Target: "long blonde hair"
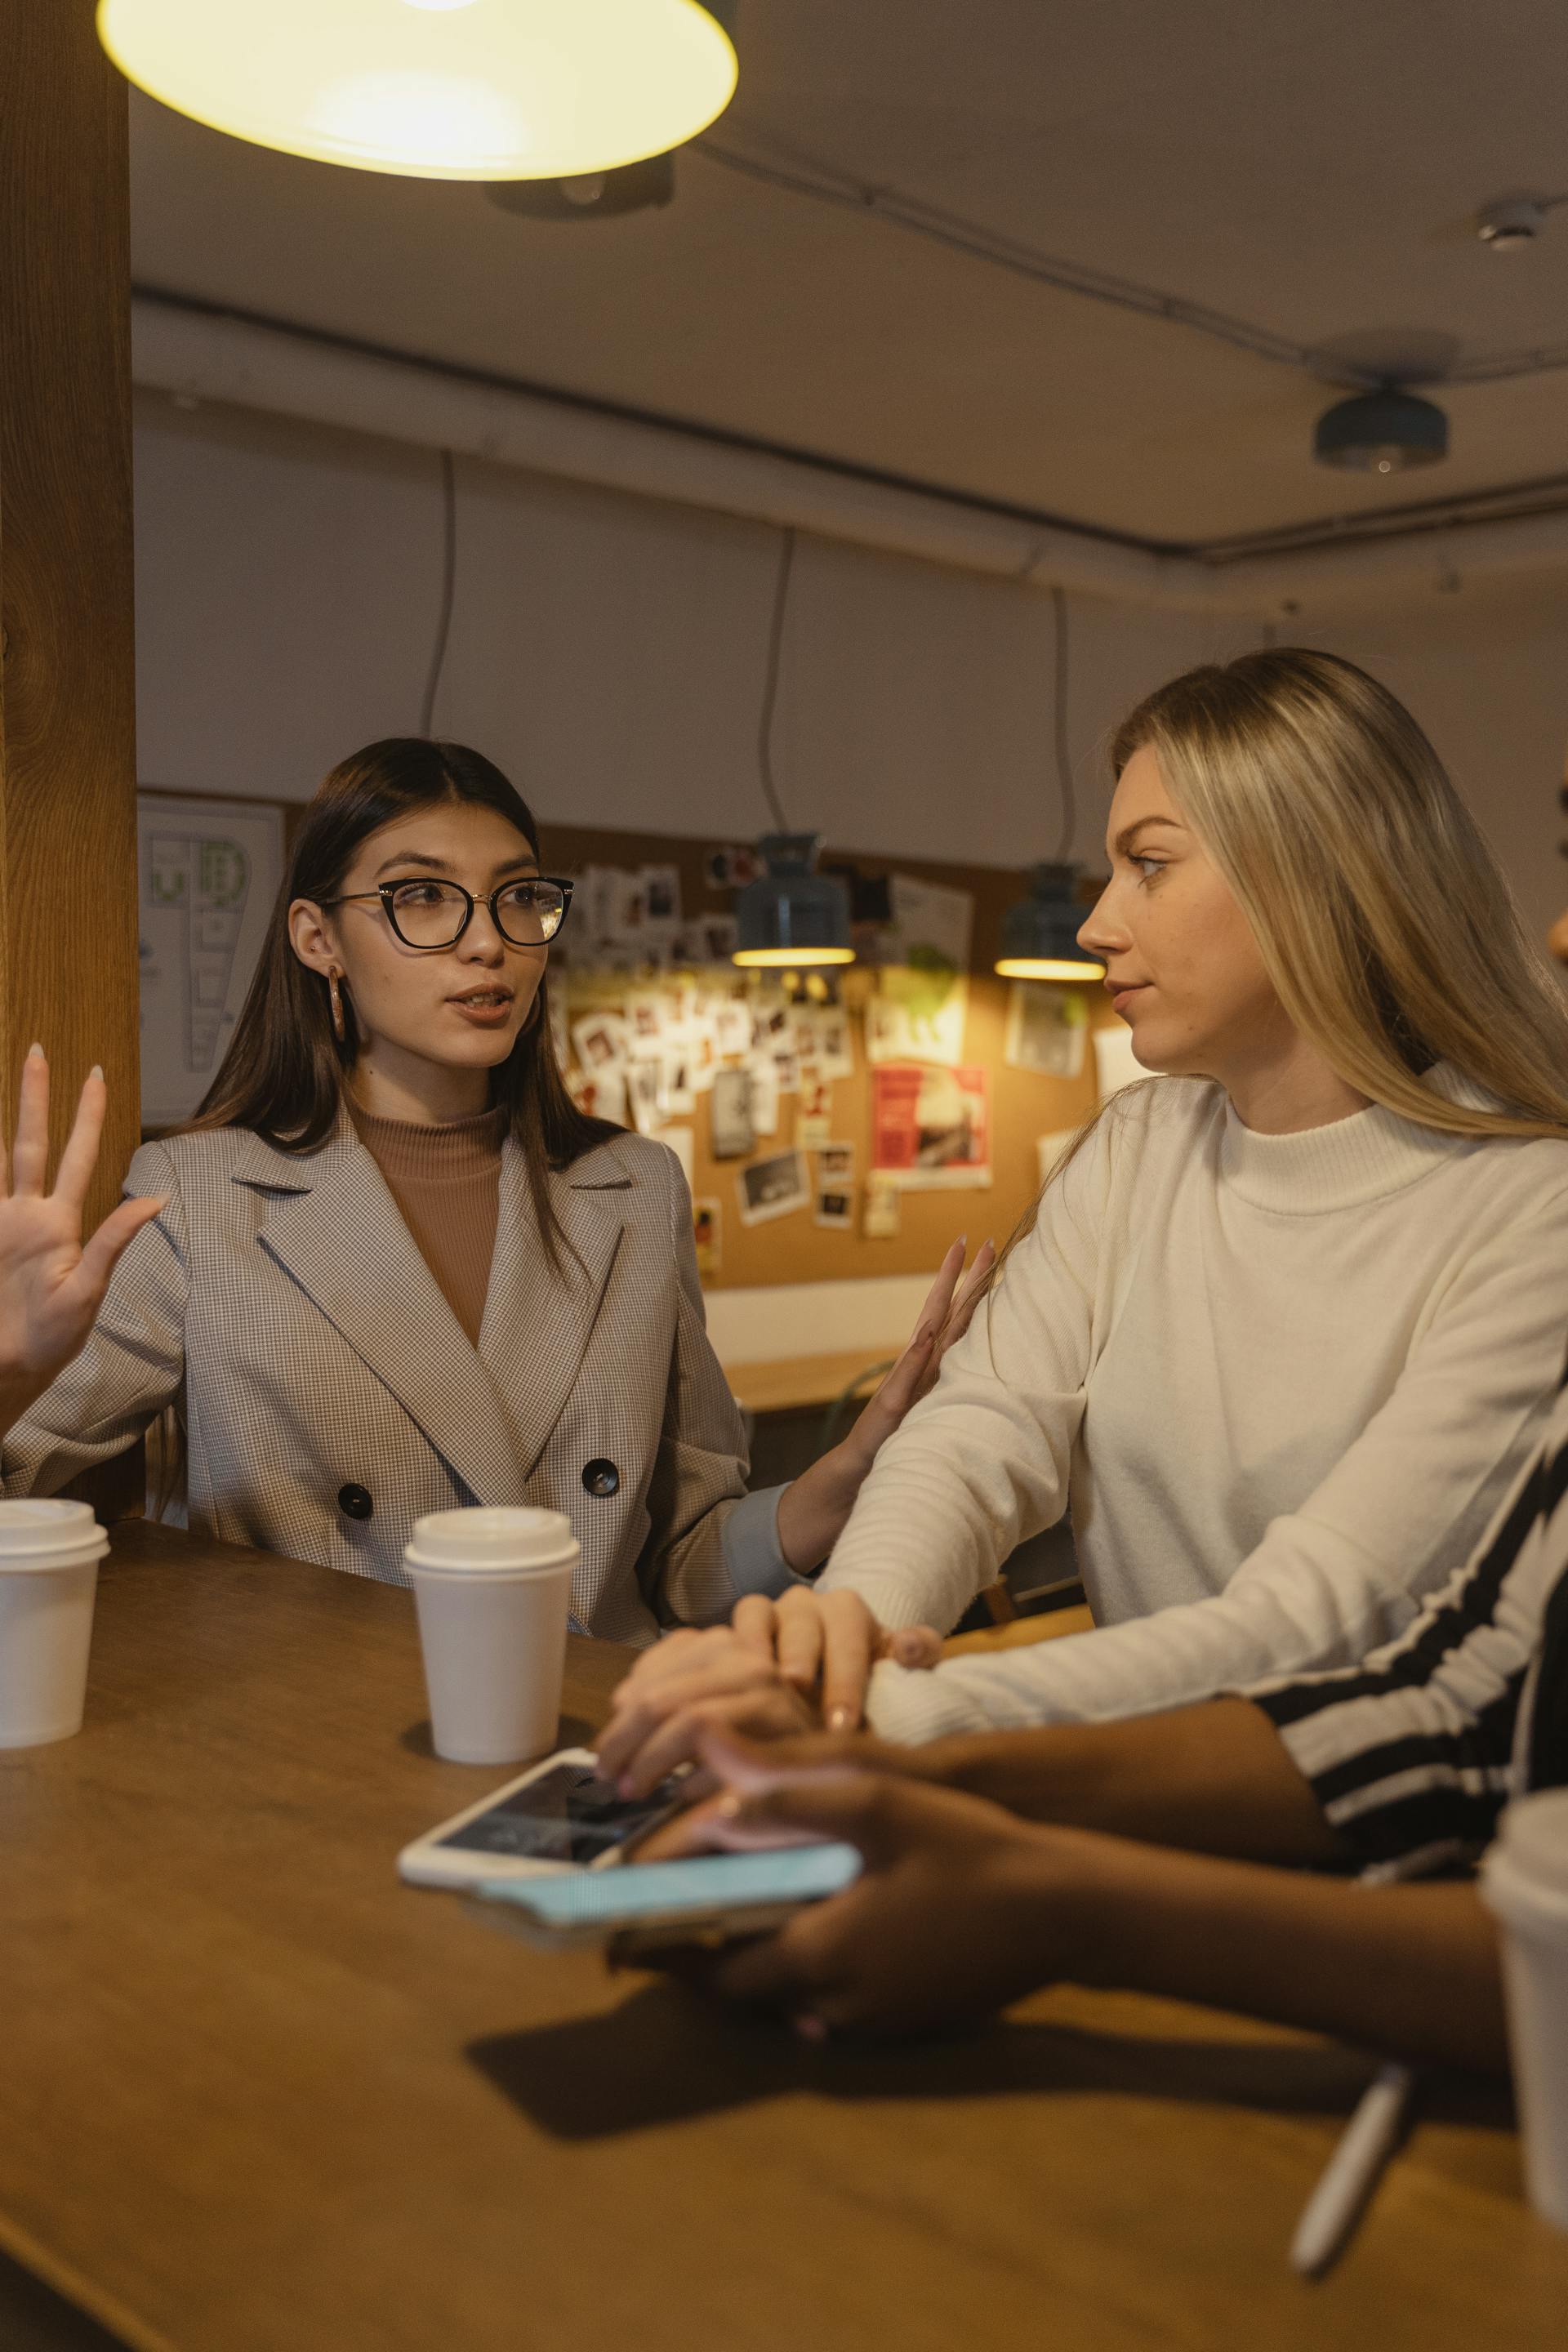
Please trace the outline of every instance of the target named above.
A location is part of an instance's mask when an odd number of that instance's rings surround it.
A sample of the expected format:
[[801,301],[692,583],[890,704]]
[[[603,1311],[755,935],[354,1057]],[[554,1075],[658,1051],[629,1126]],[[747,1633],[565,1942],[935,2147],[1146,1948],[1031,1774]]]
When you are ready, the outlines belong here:
[[[1241,905],[1285,1013],[1350,1087],[1410,1122],[1462,1137],[1568,1137],[1568,1003],[1528,933],[1498,862],[1419,726],[1394,697],[1352,663],[1313,650],[1278,647],[1188,671],[1150,695],[1121,722],[1110,749],[1117,778],[1141,748],[1155,752],[1169,793]],[[1421,1080],[1438,1060],[1499,1101],[1498,1109],[1452,1100]],[[1046,1181],[1056,1182],[1099,1121],[1095,1114]],[[1035,1224],[1038,1198],[1008,1244],[1010,1250]]]

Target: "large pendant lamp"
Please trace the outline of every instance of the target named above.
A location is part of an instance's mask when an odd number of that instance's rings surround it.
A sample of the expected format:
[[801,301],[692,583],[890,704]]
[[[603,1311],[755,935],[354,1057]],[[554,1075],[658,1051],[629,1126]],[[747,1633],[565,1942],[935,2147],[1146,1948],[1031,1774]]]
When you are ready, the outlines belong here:
[[853,962],[848,890],[841,879],[815,871],[822,836],[790,830],[772,770],[772,742],[784,622],[795,541],[793,529],[783,534],[774,593],[758,741],[759,769],[763,793],[778,829],[762,836],[757,845],[765,870],[738,893],[735,904],[738,938],[731,960],[741,967],[796,969]]
[[100,0],[97,23],[103,47],[127,78],[161,102],[218,131],[268,148],[353,168],[425,178],[493,182],[601,173],[681,144],[713,121],[728,104],[738,79],[734,47],[712,10],[693,0]]
[[1062,813],[1062,831],[1057,856],[1030,869],[1028,895],[1007,909],[1003,919],[1001,948],[993,969],[1002,978],[1089,984],[1104,979],[1106,966],[1079,945],[1077,936],[1084,912],[1076,897],[1079,867],[1069,858],[1076,825],[1076,806],[1067,724],[1068,667],[1068,614],[1065,591],[1053,585],[1055,632],[1055,750]]

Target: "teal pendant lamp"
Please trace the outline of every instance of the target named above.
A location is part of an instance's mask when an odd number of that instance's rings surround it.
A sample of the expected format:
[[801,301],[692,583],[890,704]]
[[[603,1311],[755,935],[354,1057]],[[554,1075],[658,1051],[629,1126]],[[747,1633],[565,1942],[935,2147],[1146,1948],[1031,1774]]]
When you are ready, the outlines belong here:
[[1086,912],[1075,897],[1079,867],[1068,862],[1044,862],[1031,869],[1029,895],[1007,909],[1003,921],[1001,950],[994,967],[1003,978],[1065,982],[1095,982],[1105,978],[1105,965],[1080,947],[1076,937]]
[[848,891],[841,879],[815,871],[822,837],[816,835],[779,833],[762,836],[757,846],[764,861],[764,873],[738,894],[735,906],[739,939],[731,959],[739,966],[795,968],[853,962]]
[[1079,945],[1077,935],[1085,916],[1076,894],[1080,867],[1069,858],[1077,818],[1067,725],[1067,698],[1068,670],[1068,612],[1064,590],[1052,586],[1055,626],[1055,749],[1062,812],[1062,832],[1057,857],[1030,869],[1028,896],[1007,909],[1003,921],[1001,949],[993,968],[1000,978],[1089,984],[1104,979],[1105,965]]
[[738,937],[731,961],[741,967],[795,969],[846,964],[854,961],[848,889],[841,879],[816,871],[821,835],[790,830],[772,771],[772,731],[778,686],[784,627],[795,541],[793,529],[783,535],[772,618],[758,745],[761,784],[778,829],[762,836],[757,845],[765,870],[738,894],[735,904]]

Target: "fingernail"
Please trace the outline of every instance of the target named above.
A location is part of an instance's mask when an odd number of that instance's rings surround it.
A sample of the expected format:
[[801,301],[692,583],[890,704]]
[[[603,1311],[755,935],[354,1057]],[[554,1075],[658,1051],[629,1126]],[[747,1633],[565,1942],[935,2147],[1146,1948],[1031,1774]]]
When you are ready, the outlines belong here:
[[826,1717],[826,1727],[830,1733],[838,1733],[847,1731],[853,1727],[853,1717],[851,1708],[846,1705],[838,1705],[830,1709]]
[[796,2013],[793,2021],[795,2032],[802,2040],[820,2044],[828,2038],[828,2028],[825,2021],[815,2012],[804,2011]]
[[728,1791],[717,1801],[713,1809],[715,1817],[732,1821],[742,1813],[743,1801],[740,1794],[734,1791]]
[[101,1065],[95,1063],[89,1074],[89,1078],[103,1079],[104,1074]]
[[616,1782],[616,1792],[624,1800],[632,1800],[637,1793],[633,1776],[629,1773],[621,1776]]
[[29,1046],[27,1059],[38,1058],[42,1059],[44,1055],[44,1050],[40,1042],[36,1041]]

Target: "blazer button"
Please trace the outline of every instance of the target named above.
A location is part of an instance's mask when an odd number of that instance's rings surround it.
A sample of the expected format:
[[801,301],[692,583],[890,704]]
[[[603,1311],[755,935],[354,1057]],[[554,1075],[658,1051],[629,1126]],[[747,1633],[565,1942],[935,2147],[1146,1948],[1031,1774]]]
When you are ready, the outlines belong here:
[[362,1521],[368,1520],[373,1515],[374,1506],[371,1494],[362,1485],[348,1483],[340,1489],[337,1499],[340,1509],[350,1518]]
[[620,1475],[617,1465],[611,1460],[600,1457],[590,1461],[582,1471],[582,1485],[589,1495],[598,1497],[610,1497],[617,1492],[620,1485]]

